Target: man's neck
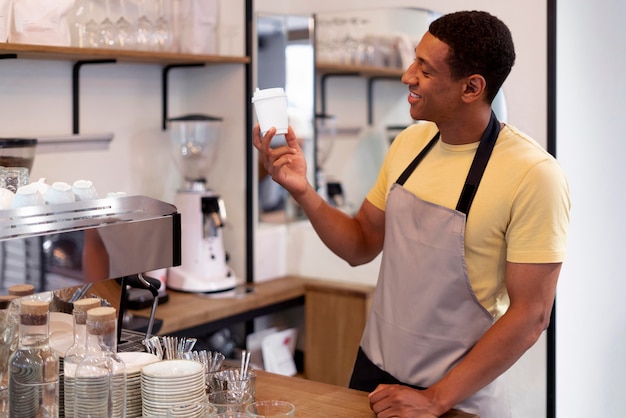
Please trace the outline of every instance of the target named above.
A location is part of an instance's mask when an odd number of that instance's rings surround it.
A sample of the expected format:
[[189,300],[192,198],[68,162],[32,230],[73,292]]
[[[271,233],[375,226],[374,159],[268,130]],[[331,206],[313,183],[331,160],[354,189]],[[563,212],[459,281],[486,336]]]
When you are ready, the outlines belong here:
[[460,145],[472,143],[480,141],[483,134],[489,123],[491,115],[491,108],[487,108],[479,112],[475,112],[464,114],[436,124],[441,132],[441,140],[447,144],[456,145]]

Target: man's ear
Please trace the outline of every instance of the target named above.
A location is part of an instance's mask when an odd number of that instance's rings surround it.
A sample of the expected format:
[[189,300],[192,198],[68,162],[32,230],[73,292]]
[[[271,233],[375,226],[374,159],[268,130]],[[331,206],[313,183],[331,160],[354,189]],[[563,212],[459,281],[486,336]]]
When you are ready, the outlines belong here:
[[462,97],[464,101],[469,102],[476,101],[486,93],[486,81],[483,76],[477,74],[467,77],[464,85],[464,89]]

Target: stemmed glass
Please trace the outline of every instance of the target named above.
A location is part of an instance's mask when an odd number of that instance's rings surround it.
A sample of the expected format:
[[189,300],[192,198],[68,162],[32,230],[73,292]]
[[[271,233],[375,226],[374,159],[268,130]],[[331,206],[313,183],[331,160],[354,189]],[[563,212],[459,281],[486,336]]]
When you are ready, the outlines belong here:
[[107,48],[112,48],[116,46],[117,42],[117,38],[116,27],[111,17],[111,9],[110,0],[105,0],[105,16],[100,25],[100,46]]
[[116,44],[118,48],[131,49],[135,48],[135,29],[132,24],[127,17],[127,6],[125,0],[120,0],[119,4],[120,8],[120,15],[116,22],[115,22],[117,39],[116,40]]
[[163,0],[157,0],[157,19],[154,24],[154,40],[156,49],[163,51],[171,51],[173,41],[170,22],[168,13],[166,13],[164,2]]
[[88,0],[88,14],[87,12],[88,19],[84,26],[84,38],[83,36],[84,45],[89,47],[96,48],[101,46],[101,42],[100,29],[99,24],[95,21],[94,16],[94,0]]
[[154,46],[154,26],[151,20],[147,16],[145,4],[145,0],[139,0],[138,4],[139,10],[139,17],[137,20],[136,29],[136,44],[138,49],[147,50],[152,50]]

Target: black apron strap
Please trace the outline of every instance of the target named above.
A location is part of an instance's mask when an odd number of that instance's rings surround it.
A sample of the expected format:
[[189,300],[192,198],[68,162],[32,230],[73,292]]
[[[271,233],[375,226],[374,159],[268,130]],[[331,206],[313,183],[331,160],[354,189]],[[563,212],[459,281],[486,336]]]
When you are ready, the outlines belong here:
[[467,216],[472,203],[485,170],[487,164],[496,142],[500,129],[500,123],[492,110],[490,121],[487,128],[483,134],[468,174],[467,178],[457,205],[456,210],[466,214]]
[[[482,136],[467,177],[460,197],[455,209],[467,215],[472,203],[485,169],[494,147],[500,130],[500,124],[496,117],[494,112],[492,111],[489,123]],[[439,131],[421,151],[397,179],[396,183],[402,186],[410,176],[418,165],[428,153],[440,137]]]
[[438,140],[440,136],[440,132],[437,132],[434,136],[429,142],[407,167],[404,171],[398,178],[396,181],[396,183],[402,186],[413,172],[417,166],[423,159]]

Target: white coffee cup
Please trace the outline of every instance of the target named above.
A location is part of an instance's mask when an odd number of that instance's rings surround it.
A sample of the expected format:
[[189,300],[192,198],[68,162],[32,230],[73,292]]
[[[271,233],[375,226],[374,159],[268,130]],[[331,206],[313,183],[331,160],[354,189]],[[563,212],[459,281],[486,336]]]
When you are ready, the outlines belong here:
[[0,210],[8,209],[12,209],[12,205],[15,195],[15,193],[8,189],[4,188],[0,188]]
[[18,208],[22,207],[44,205],[45,202],[36,184],[32,183],[18,188],[12,201],[12,208]]
[[35,185],[42,196],[47,192],[50,186],[46,182],[46,178],[40,178],[38,181],[30,183]]
[[260,128],[263,135],[272,127],[276,127],[276,135],[286,134],[288,130],[287,96],[283,88],[277,88],[261,89],[257,88],[252,98]]
[[49,205],[54,204],[58,204],[75,202],[76,198],[71,186],[67,183],[63,182],[54,182],[48,189],[44,195],[45,203]]
[[83,179],[74,181],[72,186],[72,190],[76,196],[76,200],[81,201],[96,199],[98,198],[98,194],[94,186],[92,181],[88,180],[81,180]]

